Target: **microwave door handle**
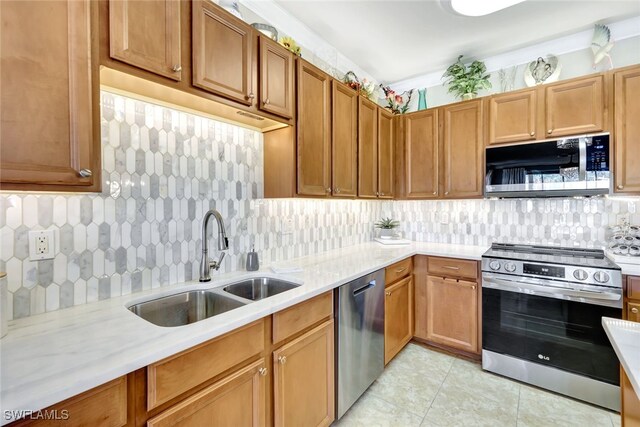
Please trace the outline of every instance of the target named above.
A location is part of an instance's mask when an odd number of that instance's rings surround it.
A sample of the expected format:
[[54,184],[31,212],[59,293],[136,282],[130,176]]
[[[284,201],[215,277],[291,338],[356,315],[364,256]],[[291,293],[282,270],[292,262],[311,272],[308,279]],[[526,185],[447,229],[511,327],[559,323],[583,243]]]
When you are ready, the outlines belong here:
[[483,285],[488,283],[489,287],[507,291],[513,291],[521,293],[519,289],[532,291],[539,294],[556,295],[560,295],[583,298],[587,299],[600,300],[616,301],[621,299],[621,295],[614,293],[594,291],[582,291],[569,288],[552,287],[542,286],[519,282],[497,279],[499,278],[493,278],[489,279],[484,279]]
[[579,180],[584,183],[586,181],[587,167],[587,149],[586,138],[579,138]]

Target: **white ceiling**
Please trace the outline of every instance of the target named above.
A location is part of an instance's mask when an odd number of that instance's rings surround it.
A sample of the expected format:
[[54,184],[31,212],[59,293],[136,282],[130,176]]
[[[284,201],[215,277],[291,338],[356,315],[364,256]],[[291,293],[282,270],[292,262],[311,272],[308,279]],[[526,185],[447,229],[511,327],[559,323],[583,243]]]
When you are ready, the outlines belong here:
[[372,0],[277,0],[278,4],[375,78],[383,82],[394,82],[444,69],[461,54],[470,59],[485,58],[591,28],[597,22],[605,24],[640,15],[640,0],[529,0],[485,17],[468,17],[456,15],[444,9],[439,0],[394,0],[390,1]]

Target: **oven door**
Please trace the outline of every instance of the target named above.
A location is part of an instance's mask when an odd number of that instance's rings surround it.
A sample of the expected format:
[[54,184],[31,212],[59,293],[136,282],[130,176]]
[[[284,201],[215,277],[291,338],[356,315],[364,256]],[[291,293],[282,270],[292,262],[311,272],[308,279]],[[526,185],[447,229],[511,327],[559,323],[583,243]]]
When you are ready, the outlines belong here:
[[621,318],[622,308],[587,303],[513,290],[505,290],[505,286],[492,286],[491,282],[483,278],[482,303],[482,313],[483,349],[575,373],[615,385],[619,385],[619,367],[618,360],[601,324],[601,317]]

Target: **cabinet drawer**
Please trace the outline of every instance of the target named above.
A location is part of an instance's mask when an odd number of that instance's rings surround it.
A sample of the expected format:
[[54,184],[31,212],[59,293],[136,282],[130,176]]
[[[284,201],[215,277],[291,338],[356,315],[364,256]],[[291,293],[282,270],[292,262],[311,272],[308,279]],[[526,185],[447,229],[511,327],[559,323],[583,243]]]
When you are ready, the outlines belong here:
[[640,322],[640,303],[629,302],[627,305],[627,320],[636,322]]
[[413,265],[412,258],[408,258],[404,260],[396,263],[389,266],[385,269],[385,287],[391,285],[398,280],[408,276],[412,273],[412,269]]
[[267,372],[264,359],[262,359],[238,371],[209,386],[151,419],[147,423],[147,427],[198,426],[260,426],[265,425],[265,381]]
[[261,353],[264,349],[264,321],[260,320],[228,334],[201,345],[158,362],[147,367],[147,405],[149,410],[158,406],[201,384],[248,359]]
[[629,299],[640,300],[640,277],[634,276],[629,276],[627,279],[627,296]]
[[451,258],[445,258],[429,257],[428,262],[428,273],[435,276],[452,277],[460,277],[473,279],[477,279],[478,275],[478,266],[476,261],[455,259]]
[[324,319],[332,316],[333,312],[333,303],[332,292],[328,292],[277,313],[273,314],[273,344],[278,343],[310,327]]
[[57,411],[58,415],[62,415],[62,411],[67,411],[68,418],[64,420],[58,419],[23,419],[11,424],[12,427],[23,427],[28,426],[32,427],[79,426],[104,427],[121,427],[127,425],[127,377],[121,377],[48,408],[51,411]]

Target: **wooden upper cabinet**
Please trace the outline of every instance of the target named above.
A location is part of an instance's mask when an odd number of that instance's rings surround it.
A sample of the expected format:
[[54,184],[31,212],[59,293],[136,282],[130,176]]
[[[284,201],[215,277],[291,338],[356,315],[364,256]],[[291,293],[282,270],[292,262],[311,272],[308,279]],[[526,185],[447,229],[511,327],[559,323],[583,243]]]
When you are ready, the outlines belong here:
[[497,144],[532,140],[536,140],[537,106],[537,88],[513,93],[506,93],[492,96],[489,100],[489,144]]
[[101,166],[97,48],[91,33],[96,30],[97,7],[91,0],[43,1],[0,1],[0,88],[0,108],[2,112],[0,122],[0,180],[3,189],[39,191],[99,191]]
[[444,159],[443,182],[444,189],[443,196],[447,198],[465,198],[482,196],[484,171],[483,160],[484,149],[483,138],[483,129],[482,100],[474,100],[442,108],[444,125],[443,142]]
[[334,360],[334,323],[331,319],[277,350],[273,354],[274,371],[273,375],[274,389],[274,423],[276,427],[297,426],[307,426],[311,427],[331,425],[335,417]]
[[546,138],[592,132],[598,132],[604,130],[605,114],[604,75],[595,76],[572,80],[568,82],[551,84],[544,87],[546,108],[545,126]]
[[259,36],[259,41],[260,49],[259,64],[260,86],[260,99],[259,108],[265,111],[287,118],[293,118],[294,98],[294,55],[275,42],[263,36]]
[[110,57],[165,77],[180,81],[182,76],[180,28],[181,23],[180,10],[180,2],[175,0],[109,0],[109,7]]
[[192,4],[192,43],[193,65],[193,85],[200,88],[225,97],[246,105],[252,105],[255,98],[253,83],[254,55],[254,34],[252,28],[241,20],[234,17],[208,0],[194,0]]
[[377,140],[378,136],[377,111],[377,105],[363,97],[359,97],[358,116],[358,196],[364,198],[376,198],[378,194],[378,155]]
[[230,375],[198,392],[147,421],[147,427],[171,427],[175,426],[188,427],[215,426],[236,426],[257,427],[266,425],[266,381],[267,369],[264,358]]
[[615,132],[616,142],[614,175],[616,192],[640,192],[640,70],[640,66],[625,70],[614,73],[615,100]]
[[393,186],[394,180],[394,136],[395,132],[394,125],[394,118],[393,114],[387,111],[382,108],[378,108],[378,188],[378,198],[393,198],[394,194],[394,190]]
[[385,365],[411,340],[413,334],[413,281],[411,275],[403,279],[398,282],[386,287],[385,292],[385,322],[384,327]]
[[357,162],[358,136],[358,96],[356,92],[347,86],[334,80],[332,84],[332,193],[334,197],[353,197],[357,195]]
[[479,352],[478,339],[478,296],[477,283],[466,281],[432,276],[428,276],[426,280],[426,302],[427,306],[425,310],[426,316],[426,339],[430,341],[473,353]]
[[434,198],[438,197],[439,176],[438,161],[439,151],[439,132],[438,109],[433,109],[411,114],[405,117],[405,186],[407,198]]
[[314,196],[326,196],[331,193],[330,182],[331,165],[330,148],[330,77],[315,67],[302,60],[298,60],[297,75],[297,101],[298,105],[297,120],[297,187],[299,195]]

